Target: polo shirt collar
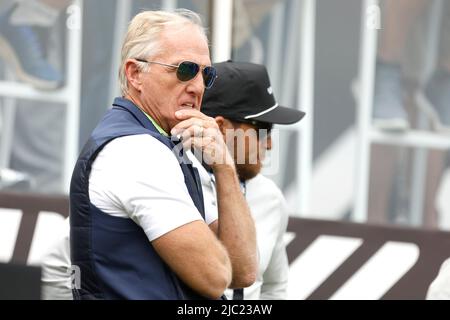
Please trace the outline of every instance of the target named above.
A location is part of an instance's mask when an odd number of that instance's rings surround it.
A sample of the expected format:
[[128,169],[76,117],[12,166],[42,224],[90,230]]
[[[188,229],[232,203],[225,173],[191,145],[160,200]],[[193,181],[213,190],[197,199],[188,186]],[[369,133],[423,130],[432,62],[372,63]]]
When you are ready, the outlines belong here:
[[158,124],[154,119],[137,106],[131,101],[125,98],[121,97],[116,97],[113,103],[113,107],[114,106],[120,107],[126,109],[131,112],[144,127],[147,127],[148,125],[152,126],[162,135],[169,137],[169,136]]

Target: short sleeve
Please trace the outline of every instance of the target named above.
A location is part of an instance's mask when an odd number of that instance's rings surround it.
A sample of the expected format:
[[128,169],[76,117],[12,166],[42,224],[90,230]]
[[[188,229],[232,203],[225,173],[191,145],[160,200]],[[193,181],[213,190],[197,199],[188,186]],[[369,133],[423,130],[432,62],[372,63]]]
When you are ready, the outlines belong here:
[[142,227],[148,238],[151,241],[183,225],[196,220],[203,220],[188,192],[180,165],[171,151],[162,143],[150,135],[135,135],[115,139],[106,146],[99,154],[93,164],[90,177],[89,191],[93,204],[106,213],[113,215],[128,217]]

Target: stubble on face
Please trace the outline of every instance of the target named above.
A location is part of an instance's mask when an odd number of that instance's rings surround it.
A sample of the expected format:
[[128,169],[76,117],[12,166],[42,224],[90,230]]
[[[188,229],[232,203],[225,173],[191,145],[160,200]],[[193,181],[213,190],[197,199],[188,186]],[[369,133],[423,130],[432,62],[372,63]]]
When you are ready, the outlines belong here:
[[230,149],[233,151],[233,156],[239,179],[242,181],[250,180],[260,173],[262,168],[262,160],[261,156],[263,156],[260,149],[261,147],[257,137],[256,130],[253,126],[245,124],[234,124],[235,132],[240,132],[237,130],[242,130],[245,134],[235,134],[233,138],[233,145]]

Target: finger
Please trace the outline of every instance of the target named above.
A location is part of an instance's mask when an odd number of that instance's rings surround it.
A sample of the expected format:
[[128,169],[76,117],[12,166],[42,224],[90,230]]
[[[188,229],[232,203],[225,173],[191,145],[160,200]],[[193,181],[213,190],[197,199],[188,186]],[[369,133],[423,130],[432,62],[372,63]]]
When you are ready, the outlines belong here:
[[174,129],[171,131],[172,135],[181,136],[182,139],[186,139],[190,137],[198,137],[203,135],[204,129],[202,126],[196,125],[195,124],[186,128],[181,128],[177,130],[174,130]]
[[213,149],[217,149],[216,148],[214,144],[215,140],[214,137],[193,137],[191,136],[183,140],[183,146],[189,148],[193,147],[197,149],[199,149],[203,152],[204,151],[208,148],[209,150]]
[[183,131],[193,127],[197,130],[197,128],[204,128],[200,130],[208,131],[208,135],[215,135],[219,133],[219,129],[215,121],[203,120],[196,118],[191,118],[189,119],[181,122],[171,129],[171,133],[172,135],[176,135]]
[[184,141],[194,136],[194,133],[192,127],[188,127],[190,128],[182,129],[179,131],[177,133],[178,136],[181,136],[182,141]]
[[205,119],[211,118],[207,116],[200,111],[196,109],[182,109],[184,110],[179,110],[176,112],[175,113],[176,118],[180,120],[184,120],[192,117],[196,117],[207,120]]
[[204,128],[203,126],[194,125],[190,128],[192,128],[194,138],[195,137],[201,137],[203,136]]
[[201,126],[207,125],[206,122],[199,118],[190,118],[188,119],[183,121],[174,126],[171,130],[171,134],[173,135],[177,134],[177,132],[181,131],[195,125],[200,127]]
[[185,150],[189,150],[193,148],[200,151],[202,153],[203,153],[205,148],[205,144],[208,144],[209,146],[210,141],[203,140],[205,139],[201,137],[189,137],[189,138],[182,140],[183,147]]
[[193,137],[195,138],[191,138],[192,142],[192,143],[195,147],[204,149],[209,146],[213,144],[214,140],[214,138],[212,137]]

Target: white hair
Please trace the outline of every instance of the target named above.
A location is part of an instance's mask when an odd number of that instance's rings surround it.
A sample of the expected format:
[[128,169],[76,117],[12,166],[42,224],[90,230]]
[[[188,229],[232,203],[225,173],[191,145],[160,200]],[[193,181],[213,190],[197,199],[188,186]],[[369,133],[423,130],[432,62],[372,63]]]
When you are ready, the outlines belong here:
[[[125,63],[128,59],[135,58],[145,59],[156,55],[160,52],[161,48],[159,44],[161,33],[168,28],[181,27],[189,24],[198,26],[207,40],[206,33],[202,23],[200,16],[196,13],[187,9],[178,9],[173,12],[159,11],[145,11],[138,14],[131,20],[127,32],[122,48],[121,55],[121,61],[119,73],[119,78],[121,90],[124,96],[128,90],[128,83],[125,72]],[[149,65],[143,62],[138,62],[138,66],[141,71],[148,71]]]

